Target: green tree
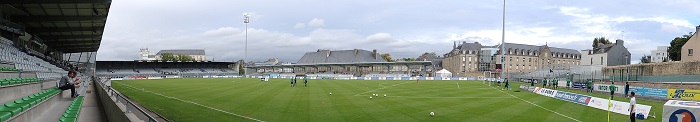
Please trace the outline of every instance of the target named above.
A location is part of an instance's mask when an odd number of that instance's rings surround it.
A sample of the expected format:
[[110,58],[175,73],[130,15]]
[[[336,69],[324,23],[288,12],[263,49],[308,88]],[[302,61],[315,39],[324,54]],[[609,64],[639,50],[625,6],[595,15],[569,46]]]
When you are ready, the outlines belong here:
[[669,62],[668,58],[663,58],[663,62]]
[[238,64],[239,75],[243,75],[241,76],[245,75],[245,71],[246,72],[244,68],[244,61],[242,60],[240,60]]
[[651,63],[651,56],[649,55],[643,55],[641,59],[639,60],[641,60],[640,63]]
[[380,55],[380,56],[388,62],[394,62],[394,59],[393,61],[389,53],[385,53]]
[[178,61],[194,61],[194,58],[190,57],[192,56],[182,54],[178,54],[176,58]]
[[402,58],[403,61],[408,61],[406,62],[411,61],[416,61],[416,59],[414,58]]
[[424,53],[417,58],[415,59],[418,60],[422,60],[420,61],[432,58],[434,58],[438,57],[436,53],[434,52],[426,52]]
[[607,44],[611,44],[611,42],[609,40],[604,37],[598,37],[594,38],[592,46],[594,50],[595,49],[598,48],[598,43]]
[[169,61],[173,61],[177,60],[177,57],[175,56],[171,53],[163,53],[160,55],[161,59],[162,60]]
[[689,34],[687,35],[682,35],[684,36],[674,38],[670,43],[671,46],[669,47],[667,51],[668,57],[672,61],[680,61],[681,59],[681,53],[682,47],[690,38],[693,34],[693,32],[689,32]]

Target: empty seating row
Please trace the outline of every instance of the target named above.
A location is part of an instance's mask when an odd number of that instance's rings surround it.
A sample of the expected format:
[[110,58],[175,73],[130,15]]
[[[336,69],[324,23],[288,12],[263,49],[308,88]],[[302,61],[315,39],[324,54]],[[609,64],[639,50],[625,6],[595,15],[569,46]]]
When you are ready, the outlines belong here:
[[[31,71],[48,72],[63,71],[63,69],[56,66],[52,64],[34,56],[29,55],[24,52],[23,52],[11,45],[3,43],[0,43],[0,61],[11,62],[12,62],[16,64],[25,64],[27,65],[17,65],[15,69],[22,69],[25,71]],[[7,40],[7,39],[0,37],[0,40],[4,40],[3,41]]]
[[51,88],[35,94],[27,96],[23,98],[10,102],[3,104],[3,106],[0,106],[0,122],[5,121],[15,116],[19,115],[23,112],[28,110],[32,107],[40,103],[54,95],[60,92],[60,90],[56,88]]
[[0,67],[0,71],[7,72],[18,72],[21,70],[17,69],[8,67]]
[[65,73],[36,73],[38,78],[51,79],[55,79],[60,78],[64,75],[61,74],[67,74]]
[[0,79],[0,86],[5,86],[21,84],[30,83],[40,82],[44,80],[40,78],[9,78],[7,79]]
[[59,122],[76,122],[82,106],[84,97],[82,96],[78,96],[80,97],[75,98],[68,108],[64,113],[59,119]]

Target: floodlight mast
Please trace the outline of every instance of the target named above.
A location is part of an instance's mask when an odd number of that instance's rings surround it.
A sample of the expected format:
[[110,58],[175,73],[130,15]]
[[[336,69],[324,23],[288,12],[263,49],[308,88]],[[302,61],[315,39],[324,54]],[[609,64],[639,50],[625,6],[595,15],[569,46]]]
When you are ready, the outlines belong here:
[[247,58],[247,38],[248,40],[247,35],[248,24],[249,22],[250,14],[246,13],[243,14],[245,26],[245,49],[244,60],[248,59]]
[[[504,74],[505,70],[505,51],[505,16],[506,0],[503,0],[503,9],[502,26],[502,42],[500,46],[501,46],[500,53],[501,51],[501,71],[500,76],[501,78],[505,78]],[[497,79],[500,80],[502,79]]]

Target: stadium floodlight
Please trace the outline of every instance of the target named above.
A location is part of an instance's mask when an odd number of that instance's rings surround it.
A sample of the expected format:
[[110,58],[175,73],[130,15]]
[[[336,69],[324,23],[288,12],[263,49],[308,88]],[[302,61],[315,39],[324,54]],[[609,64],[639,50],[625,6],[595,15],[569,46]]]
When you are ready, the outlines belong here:
[[[505,37],[505,14],[506,0],[503,0],[503,9],[502,26],[502,36],[501,51],[501,60],[502,66],[501,64],[501,69],[505,69]],[[502,70],[500,74],[502,78],[504,78],[505,70]]]
[[248,25],[250,17],[250,14],[249,13],[245,13],[243,14],[245,26],[245,49],[244,60],[248,59],[247,58],[247,33]]

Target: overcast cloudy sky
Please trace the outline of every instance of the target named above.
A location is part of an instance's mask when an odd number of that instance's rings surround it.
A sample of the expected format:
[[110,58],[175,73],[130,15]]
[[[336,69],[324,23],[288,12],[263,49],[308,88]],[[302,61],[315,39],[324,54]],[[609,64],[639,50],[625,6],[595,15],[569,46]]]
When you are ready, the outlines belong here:
[[[148,48],[153,51],[168,49],[205,49],[209,60],[213,58],[217,61],[231,61],[244,58],[245,27],[242,14],[249,12],[252,16],[248,29],[248,60],[259,61],[270,58],[279,58],[283,61],[295,62],[306,52],[322,49],[340,50],[351,49],[377,50],[381,53],[390,53],[394,58],[415,57],[424,52],[448,53],[454,41],[480,42],[485,45],[495,45],[501,41],[502,0],[439,0],[435,1],[391,0],[363,0],[341,1],[317,0],[292,0],[288,1],[272,0],[239,1],[223,0],[116,0],[112,3],[97,60],[137,60],[139,48]],[[657,46],[667,45],[675,37],[695,31],[695,26],[700,25],[700,0],[534,0],[508,0],[506,10],[506,42],[539,45],[547,43],[551,46],[581,50],[590,48],[593,38],[602,36],[613,39],[624,38],[626,47],[631,51],[635,62],[644,54],[648,54]]]

